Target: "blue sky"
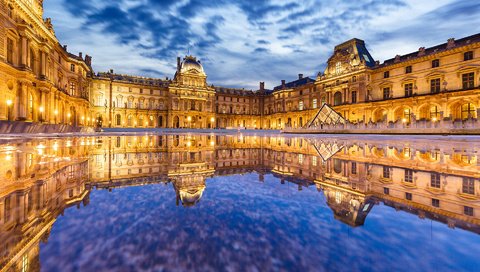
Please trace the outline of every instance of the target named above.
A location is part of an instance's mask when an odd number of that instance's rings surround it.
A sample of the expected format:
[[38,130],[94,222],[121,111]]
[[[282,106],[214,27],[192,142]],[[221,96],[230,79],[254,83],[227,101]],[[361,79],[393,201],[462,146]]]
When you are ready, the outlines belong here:
[[408,0],[373,0],[359,1],[339,0],[273,1],[251,0],[117,0],[113,1],[69,0],[45,0],[45,17],[51,17],[57,36],[62,44],[67,44],[70,52],[75,53],[82,52],[93,56],[93,66],[96,72],[112,69],[119,73],[163,78],[172,77],[175,71],[176,56],[185,56],[188,50],[202,60],[210,84],[251,89],[258,89],[258,81],[265,81],[267,89],[279,84],[282,79],[294,80],[300,72],[308,76],[314,76],[325,68],[325,64],[335,45],[355,37],[365,40],[367,47],[374,58],[381,61],[414,51],[423,46],[427,47],[442,43],[451,37],[459,38],[479,32],[480,18],[480,2],[476,0],[453,1],[449,0],[422,1]]

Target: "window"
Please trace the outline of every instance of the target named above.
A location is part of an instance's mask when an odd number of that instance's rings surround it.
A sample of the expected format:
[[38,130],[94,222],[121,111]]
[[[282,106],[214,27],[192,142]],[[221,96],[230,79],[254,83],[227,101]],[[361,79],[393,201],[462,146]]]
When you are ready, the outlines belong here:
[[351,103],[357,103],[357,91],[352,91],[351,95],[352,95]]
[[405,73],[408,74],[408,73],[412,73],[412,66],[407,66],[405,69]]
[[121,125],[121,116],[122,115],[118,114],[116,116],[116,125],[119,126]]
[[409,169],[405,169],[404,180],[406,182],[412,183],[413,181],[413,170]]
[[463,89],[469,89],[474,88],[474,73],[472,72],[470,73],[462,74],[462,81]]
[[69,91],[70,89],[70,95],[73,95],[71,96],[75,95],[76,86],[75,82],[70,82]]
[[384,78],[389,78],[389,71],[385,71],[384,74]]
[[436,188],[440,188],[441,184],[440,186],[440,174],[436,173],[431,173],[431,184],[430,182],[431,187]]
[[439,63],[439,59],[434,59],[436,60],[432,60],[432,68],[434,68],[439,67],[440,61]]
[[341,62],[337,62],[335,68],[335,72],[337,75],[341,73],[342,67]]
[[438,120],[440,118],[440,114],[439,110],[437,106],[431,106],[430,111],[430,119],[432,119],[436,118]]
[[150,89],[150,94],[153,95],[153,89]]
[[440,78],[435,78],[437,79],[432,79],[430,82],[430,87],[431,93],[439,93],[440,91]]
[[12,39],[8,38],[7,39],[7,62],[11,64],[13,64],[13,53],[14,43]]
[[389,195],[389,188],[385,187],[384,188],[384,194]]
[[140,88],[140,94],[143,94],[143,90],[144,89]]
[[383,166],[383,178],[389,179],[390,177],[390,172],[391,172],[389,167],[385,166]]
[[300,96],[303,95],[303,90],[300,90],[299,93]]
[[357,167],[356,162],[352,162],[351,165],[351,173],[353,174],[357,174]]
[[71,64],[70,68],[71,72],[75,72],[75,65],[73,64]]
[[352,82],[356,82],[357,81],[357,77],[355,76],[352,77]]
[[409,97],[412,96],[413,92],[413,83],[408,83],[404,85],[405,93],[405,97]]
[[473,216],[473,208],[468,206],[464,206],[464,214],[469,216]]
[[475,109],[472,103],[469,103],[462,105],[461,110],[461,118],[463,119],[467,119],[473,117],[475,113]]
[[412,194],[408,192],[406,192],[405,195],[405,199],[410,200],[411,202],[412,198]]
[[472,196],[475,192],[474,184],[475,184],[474,180],[473,178],[469,178],[465,177],[463,178],[462,187],[462,193],[467,194],[471,194]]
[[313,99],[312,108],[315,109],[317,108],[317,99]]
[[299,164],[303,164],[303,154],[299,154],[298,157],[298,162]]
[[464,55],[464,61],[472,60],[473,58],[473,51],[467,51],[469,52],[465,52]]
[[390,97],[390,88],[388,87],[384,88],[383,89],[383,99],[389,99]]
[[432,206],[437,207],[441,206],[440,205],[440,201],[437,199],[432,199]]
[[340,92],[336,92],[334,95],[334,104],[335,106],[343,104],[342,103],[342,93]]
[[304,105],[303,101],[299,101],[299,110],[303,110],[304,109]]

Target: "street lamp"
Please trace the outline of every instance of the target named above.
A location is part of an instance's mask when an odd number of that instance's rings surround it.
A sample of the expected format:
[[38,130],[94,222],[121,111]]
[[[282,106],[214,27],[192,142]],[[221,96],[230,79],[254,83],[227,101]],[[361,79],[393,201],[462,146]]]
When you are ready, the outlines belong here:
[[43,122],[43,115],[44,109],[41,105],[39,108],[40,116],[40,122]]
[[191,124],[192,118],[193,117],[189,116],[187,118],[188,123],[188,127],[191,128]]
[[10,121],[11,117],[11,106],[13,105],[13,101],[9,99],[6,101],[7,107],[7,120]]

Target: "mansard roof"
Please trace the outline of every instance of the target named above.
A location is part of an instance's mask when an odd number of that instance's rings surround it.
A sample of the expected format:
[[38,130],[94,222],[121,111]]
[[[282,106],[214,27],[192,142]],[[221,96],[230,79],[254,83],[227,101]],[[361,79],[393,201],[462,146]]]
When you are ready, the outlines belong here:
[[302,77],[304,78],[297,79],[297,80],[286,83],[285,86],[281,85],[274,87],[273,91],[277,91],[283,89],[289,89],[299,87],[310,83],[315,82],[315,80],[310,78],[311,77]]
[[384,61],[381,65],[377,66],[379,68],[414,59],[450,50],[456,48],[466,46],[470,44],[480,42],[480,33],[478,33],[473,35],[462,38],[458,40],[451,38],[445,43],[428,48],[421,47],[419,50],[402,56],[398,55],[394,58],[389,59]]
[[100,72],[98,73],[97,73],[96,77],[101,78],[105,78],[112,79],[115,81],[117,81],[132,84],[138,84],[151,86],[162,87],[166,87],[172,82],[167,78],[164,80],[156,78],[152,78],[137,76],[119,74],[108,72]]
[[235,95],[253,95],[256,93],[251,90],[248,90],[236,88],[231,88],[225,87],[218,86],[214,87],[216,92],[219,93]]
[[335,56],[336,53],[342,53],[347,55],[352,54],[356,55],[358,56],[360,61],[364,61],[366,65],[366,66],[371,67],[375,66],[375,61],[367,49],[363,40],[356,38],[354,38],[335,46],[334,51],[334,53],[330,59]]

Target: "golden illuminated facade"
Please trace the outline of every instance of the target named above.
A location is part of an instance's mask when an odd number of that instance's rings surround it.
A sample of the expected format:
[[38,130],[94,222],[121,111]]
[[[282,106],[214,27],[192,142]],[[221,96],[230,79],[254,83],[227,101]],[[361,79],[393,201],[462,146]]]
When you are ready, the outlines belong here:
[[84,56],[80,52],[78,56],[67,52],[67,48],[60,45],[55,35],[50,19],[43,19],[43,0],[1,0],[0,5],[0,87],[1,91],[0,120],[35,122],[41,122],[49,124],[68,124],[74,126],[87,126],[92,124],[85,121],[90,117],[89,88],[91,77],[91,56]]
[[0,120],[21,121],[49,124],[67,124],[73,126],[131,128],[235,128],[270,129],[300,128],[306,126],[325,102],[352,124],[362,124],[371,128],[398,128],[413,125],[422,127],[465,128],[478,126],[476,121],[480,104],[479,95],[480,34],[456,40],[450,38],[447,43],[428,48],[422,47],[416,52],[388,60],[381,64],[373,59],[362,40],[353,39],[336,46],[332,55],[328,60],[326,69],[314,79],[300,75],[295,81],[282,83],[270,90],[261,82],[258,90],[235,89],[209,85],[205,71],[200,61],[191,55],[177,61],[177,69],[173,78],[157,79],[115,74],[111,72],[94,74],[91,67],[91,57],[71,54],[57,40],[50,19],[43,19],[43,0],[1,0],[0,5],[1,24],[0,33],[0,85],[1,91]]

